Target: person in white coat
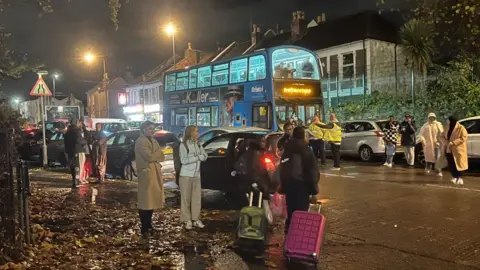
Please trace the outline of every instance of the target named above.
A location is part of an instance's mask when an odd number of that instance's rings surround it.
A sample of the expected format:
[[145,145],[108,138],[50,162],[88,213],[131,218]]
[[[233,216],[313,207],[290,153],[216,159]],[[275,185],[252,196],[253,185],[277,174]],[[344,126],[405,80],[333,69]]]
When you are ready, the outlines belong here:
[[181,165],[179,181],[181,200],[180,220],[185,223],[185,227],[188,231],[194,226],[198,228],[204,228],[204,225],[200,219],[201,203],[201,189],[200,168],[201,162],[206,160],[208,156],[198,140],[198,128],[192,125],[185,128],[183,142],[180,146],[179,150]]
[[437,170],[438,176],[442,176],[441,168],[436,168],[435,165],[441,153],[441,146],[440,137],[443,132],[443,127],[441,123],[437,121],[436,115],[433,112],[428,114],[428,120],[422,127],[419,134],[422,143],[425,160],[425,172],[430,173],[435,167]]

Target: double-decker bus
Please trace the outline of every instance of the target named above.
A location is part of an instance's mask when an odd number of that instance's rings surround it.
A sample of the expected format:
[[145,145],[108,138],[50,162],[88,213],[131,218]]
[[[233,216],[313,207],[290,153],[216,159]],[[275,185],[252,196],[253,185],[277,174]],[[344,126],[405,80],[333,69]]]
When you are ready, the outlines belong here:
[[260,50],[233,58],[190,67],[165,73],[164,82],[164,128],[176,134],[182,134],[186,125],[197,125],[201,133],[213,127],[236,126],[252,126],[277,131],[283,128],[283,124],[293,118],[304,121],[309,119],[316,114],[323,115],[323,97],[321,89],[321,66],[319,60],[313,52],[300,47],[285,45]]

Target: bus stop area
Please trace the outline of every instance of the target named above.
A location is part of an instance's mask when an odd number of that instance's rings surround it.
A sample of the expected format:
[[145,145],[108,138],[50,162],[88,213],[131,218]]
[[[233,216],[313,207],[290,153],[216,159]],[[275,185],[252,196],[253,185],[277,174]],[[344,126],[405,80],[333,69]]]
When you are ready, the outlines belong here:
[[[165,184],[167,207],[154,216],[154,224],[159,233],[146,245],[138,245],[138,214],[136,208],[136,183],[132,181],[108,180],[102,185],[85,185],[74,191],[70,189],[70,176],[63,172],[34,169],[29,172],[32,184],[32,195],[30,200],[32,231],[36,244],[22,253],[24,264],[68,269],[74,265],[91,269],[315,269],[307,265],[287,265],[282,253],[283,237],[283,221],[277,221],[270,231],[269,240],[265,253],[260,257],[240,251],[234,244],[239,205],[219,192],[203,190],[202,218],[207,227],[202,230],[185,231],[179,220],[179,194],[172,181]],[[480,178],[476,176],[467,176],[463,187],[453,186],[447,179],[441,180],[432,175],[425,175],[423,171],[399,167],[393,169],[350,162],[346,162],[341,172],[321,171],[320,192],[324,206],[322,210],[327,219],[327,229],[318,269],[393,269],[430,269],[480,269],[480,258],[478,230],[478,217],[473,213],[480,201]]]

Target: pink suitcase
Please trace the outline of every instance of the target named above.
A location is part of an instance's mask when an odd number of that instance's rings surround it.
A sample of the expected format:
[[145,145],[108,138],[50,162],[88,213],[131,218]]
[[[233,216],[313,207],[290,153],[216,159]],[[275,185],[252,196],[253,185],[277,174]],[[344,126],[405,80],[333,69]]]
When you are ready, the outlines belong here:
[[317,266],[321,249],[326,222],[326,218],[320,214],[321,204],[320,202],[318,205],[318,212],[302,211],[295,211],[292,216],[285,243],[284,250],[284,254],[289,262],[293,259],[313,263]]

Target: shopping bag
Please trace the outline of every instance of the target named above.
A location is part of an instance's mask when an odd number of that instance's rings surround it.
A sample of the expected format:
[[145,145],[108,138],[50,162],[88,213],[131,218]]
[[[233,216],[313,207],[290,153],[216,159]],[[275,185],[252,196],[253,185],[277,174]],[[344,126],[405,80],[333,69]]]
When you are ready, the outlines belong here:
[[274,220],[273,214],[270,207],[268,200],[263,200],[263,207],[265,211],[265,215],[267,219],[269,224],[273,224]]
[[270,208],[272,213],[274,217],[285,218],[287,215],[286,203],[285,199],[285,195],[279,194],[280,193],[275,193],[270,201]]

